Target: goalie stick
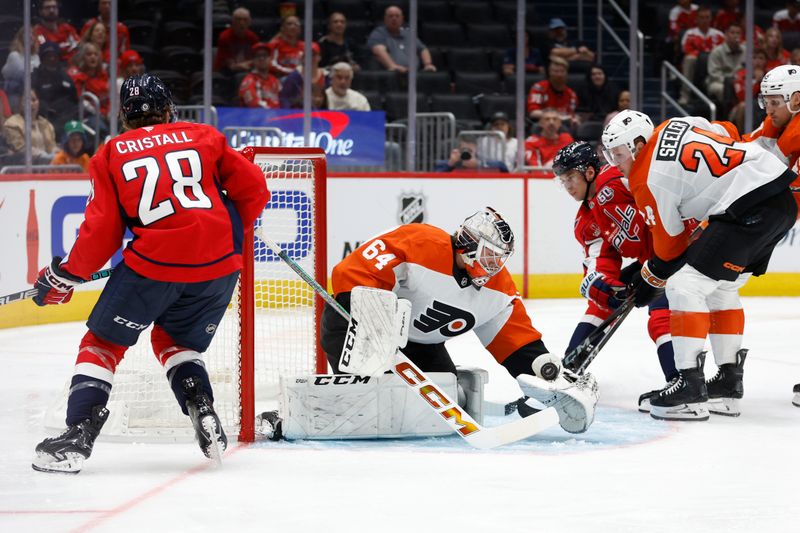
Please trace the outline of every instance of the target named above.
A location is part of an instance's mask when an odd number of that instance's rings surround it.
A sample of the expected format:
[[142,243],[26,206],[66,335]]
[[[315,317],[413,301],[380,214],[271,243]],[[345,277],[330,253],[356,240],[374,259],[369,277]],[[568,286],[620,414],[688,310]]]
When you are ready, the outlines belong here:
[[[595,359],[599,352],[610,339],[634,307],[634,302],[632,297],[626,300],[590,334],[577,346],[562,358],[563,365],[577,374],[582,375],[591,362]],[[518,410],[519,404],[527,401],[527,397],[523,396],[501,406],[491,406],[489,411],[497,413],[501,410],[503,415],[508,415]]]
[[[36,288],[30,288],[25,290],[13,293],[0,297],[0,306],[19,301],[29,299],[34,297],[38,292]],[[113,268],[110,268],[102,270],[96,272],[91,275],[90,279],[84,281],[84,282],[93,281],[109,277],[113,271]]]
[[[481,426],[464,410],[436,385],[412,362],[398,349],[395,353],[390,370],[400,378],[403,383],[420,394],[430,408],[434,410],[448,425],[455,432],[471,445],[480,449],[489,449],[526,439],[558,423],[558,416],[554,408],[548,408],[535,414],[503,425],[492,427]],[[350,321],[350,315],[322,286],[307,273],[274,242],[264,234],[263,229],[260,227],[255,230],[255,235],[296,273],[328,304],[346,320]]]

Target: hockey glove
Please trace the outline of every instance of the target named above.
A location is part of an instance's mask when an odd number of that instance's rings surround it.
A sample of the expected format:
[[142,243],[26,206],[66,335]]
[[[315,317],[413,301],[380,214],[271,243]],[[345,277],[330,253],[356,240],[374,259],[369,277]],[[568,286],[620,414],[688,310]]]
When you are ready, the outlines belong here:
[[637,261],[622,268],[619,278],[620,282],[624,283],[626,286],[630,284],[634,275],[638,274],[642,268],[643,264]]
[[601,307],[607,309],[617,309],[627,297],[627,287],[619,281],[605,276],[599,272],[593,271],[588,274],[584,279],[581,285],[581,294],[585,297],[591,300]]
[[634,303],[636,307],[642,307],[647,305],[662,295],[667,280],[654,274],[651,270],[652,266],[652,262],[648,261],[641,269],[633,275],[630,285],[631,290],[634,296]]
[[73,292],[74,286],[82,282],[83,280],[62,269],[60,265],[62,258],[57,256],[53,258],[50,265],[41,270],[38,278],[34,285],[37,293],[33,300],[38,306],[55,305],[66,303],[70,301]]

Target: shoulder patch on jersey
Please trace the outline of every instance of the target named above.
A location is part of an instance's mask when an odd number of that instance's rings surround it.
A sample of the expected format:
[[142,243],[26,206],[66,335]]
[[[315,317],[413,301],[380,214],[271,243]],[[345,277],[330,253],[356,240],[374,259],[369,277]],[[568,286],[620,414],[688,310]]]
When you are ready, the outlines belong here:
[[424,333],[430,333],[438,329],[440,334],[447,337],[454,337],[468,331],[474,327],[476,320],[474,316],[468,311],[434,300],[432,304],[417,318],[413,322],[413,326]]
[[609,187],[603,187],[597,194],[597,202],[602,205],[613,199],[614,195],[613,189]]
[[690,128],[690,124],[680,120],[671,120],[664,128],[662,132],[656,148],[656,159],[660,161],[676,161],[678,153],[678,148],[684,135]]

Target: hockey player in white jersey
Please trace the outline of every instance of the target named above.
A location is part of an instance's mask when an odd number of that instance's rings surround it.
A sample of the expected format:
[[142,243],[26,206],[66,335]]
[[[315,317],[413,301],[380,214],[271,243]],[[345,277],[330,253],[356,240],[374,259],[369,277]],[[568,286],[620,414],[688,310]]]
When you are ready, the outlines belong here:
[[[773,248],[794,224],[797,208],[788,186],[796,176],[777,157],[756,144],[736,141],[738,134],[731,124],[710,122],[700,117],[671,118],[655,128],[648,116],[636,111],[626,110],[614,117],[604,129],[602,137],[606,158],[626,175],[637,205],[652,230],[655,252],[632,282],[637,305],[645,305],[665,288],[671,310],[671,331],[679,380],[651,400],[651,414],[654,418],[708,420],[708,399],[712,393],[736,415],[743,390],[742,379],[745,350],[740,349],[745,317],[737,291],[751,275],[765,274]],[[704,378],[704,343],[708,335],[720,372],[706,384]],[[682,220],[692,218],[709,223],[701,235],[691,242]]]
[[[560,357],[550,354],[532,324],[505,264],[514,249],[514,236],[507,222],[493,209],[487,208],[468,217],[454,234],[426,224],[407,224],[382,234],[364,243],[333,268],[332,285],[335,298],[351,315],[350,323],[327,305],[323,314],[321,328],[321,343],[335,374],[351,373],[344,361],[353,356],[366,329],[364,321],[378,321],[385,314],[378,307],[364,308],[358,295],[363,287],[377,289],[409,303],[411,311],[399,320],[409,322],[407,343],[400,342],[401,351],[424,372],[444,379],[455,378],[457,370],[444,342],[472,330],[495,360],[515,378],[526,395],[556,409],[562,426],[567,432],[584,432],[592,422],[598,396],[596,382],[590,374],[578,376],[560,367]],[[324,416],[331,420],[325,424],[326,435],[332,438],[355,437],[362,428],[355,419],[371,421],[369,411],[378,420],[388,411],[402,412],[406,403],[404,386],[394,397],[394,406],[372,411],[362,400],[352,400],[346,395],[357,386],[368,387],[353,375],[325,378],[323,383],[304,383],[287,391],[290,398],[303,395],[305,400],[294,402],[299,413],[311,400],[317,417],[314,428],[303,427],[306,433],[315,432]],[[379,421],[369,435],[377,437],[427,434],[396,418],[384,424]],[[325,386],[338,381],[341,385],[329,402],[309,398],[308,388],[318,396],[325,393]],[[390,333],[377,340],[377,344],[389,343],[389,354],[398,348],[398,341]],[[390,386],[393,376],[379,376],[387,381],[380,386]],[[376,396],[380,401],[391,402],[379,391]],[[284,414],[294,416],[291,404]],[[391,322],[395,318],[390,316],[383,322]],[[284,430],[291,420],[284,420]]]

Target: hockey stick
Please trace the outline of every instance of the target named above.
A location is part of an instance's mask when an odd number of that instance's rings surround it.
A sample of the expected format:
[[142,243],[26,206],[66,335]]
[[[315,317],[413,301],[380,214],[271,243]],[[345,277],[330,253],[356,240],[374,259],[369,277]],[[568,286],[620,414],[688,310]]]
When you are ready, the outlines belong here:
[[[558,416],[554,408],[548,408],[534,415],[495,427],[485,427],[480,425],[465,411],[434,383],[412,362],[398,349],[395,354],[390,370],[400,378],[403,383],[420,394],[430,408],[442,417],[449,427],[475,448],[489,449],[526,439],[558,423]],[[265,235],[261,227],[255,230],[255,235],[296,273],[328,304],[341,316],[349,321],[350,315],[322,286],[307,273],[275,243]]]
[[[25,290],[10,294],[0,297],[0,306],[15,302],[32,298],[37,294],[38,290],[35,288],[31,288]],[[113,271],[113,268],[103,269],[92,274],[90,278],[84,282],[92,281],[109,277]]]
[[[576,347],[563,357],[562,362],[564,366],[582,376],[586,369],[613,335],[634,307],[633,297],[625,301],[590,334]],[[508,415],[518,410],[520,403],[527,402],[526,395],[500,406],[491,406],[494,412],[502,410],[504,415]]]

